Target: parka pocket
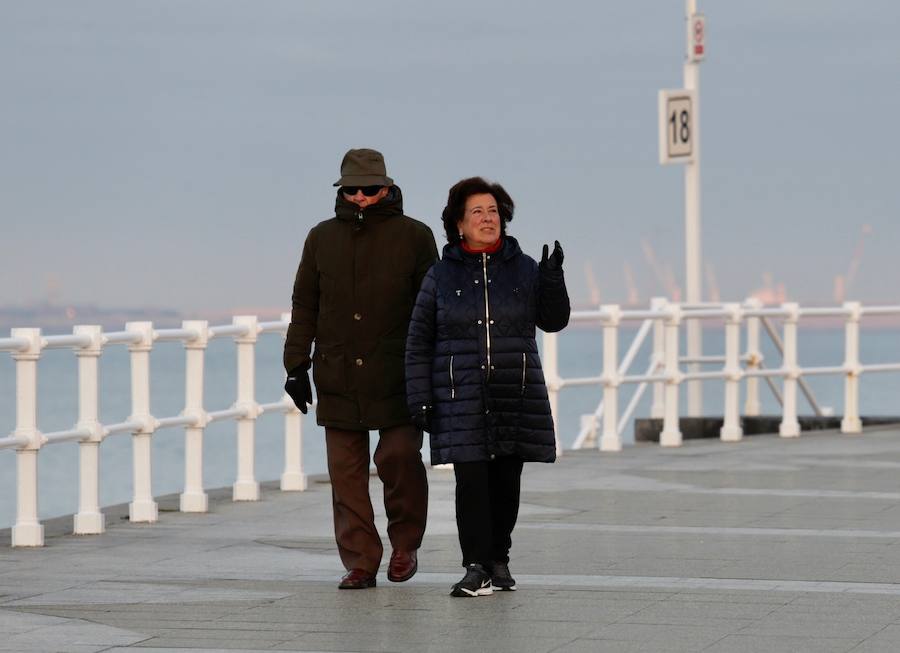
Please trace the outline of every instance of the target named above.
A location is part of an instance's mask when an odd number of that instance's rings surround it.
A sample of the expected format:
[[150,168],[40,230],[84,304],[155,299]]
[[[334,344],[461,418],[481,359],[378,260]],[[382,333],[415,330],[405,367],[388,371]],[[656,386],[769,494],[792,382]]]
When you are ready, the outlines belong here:
[[526,355],[523,351],[522,356],[521,383],[521,396],[524,397],[526,388],[526,380],[527,360]]
[[338,345],[321,345],[317,343],[313,357],[313,380],[318,393],[329,394],[345,394],[347,390],[344,348]]
[[453,367],[454,363],[454,356],[451,354],[449,362],[449,372],[450,394],[450,399],[455,399],[455,390],[454,371]]
[[359,372],[357,390],[374,400],[381,400],[396,397],[405,397],[406,390],[404,362],[405,340],[397,339],[388,339],[380,341],[368,357],[363,367],[358,368]]

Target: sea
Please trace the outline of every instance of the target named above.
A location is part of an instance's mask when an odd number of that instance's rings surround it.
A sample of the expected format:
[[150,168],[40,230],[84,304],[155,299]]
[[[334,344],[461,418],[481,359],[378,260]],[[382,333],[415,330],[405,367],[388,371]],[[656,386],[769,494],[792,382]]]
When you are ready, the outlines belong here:
[[[73,428],[77,418],[77,360],[72,350],[46,350],[38,366],[38,429],[49,432]],[[72,442],[45,446],[39,453],[39,515],[41,519],[73,514],[78,510],[78,445]],[[178,415],[184,406],[185,351],[181,343],[157,343],[151,355],[151,411],[157,418]],[[100,359],[100,418],[104,425],[124,421],[130,413],[130,377],[128,348],[119,345],[106,347]],[[132,494],[131,434],[110,435],[101,445],[100,506],[128,503]],[[602,367],[602,336],[599,326],[580,325],[567,328],[559,337],[560,374],[564,378],[600,375]],[[236,395],[236,347],[231,339],[212,340],[206,354],[205,407],[210,411],[231,407]],[[160,430],[153,435],[152,487],[155,496],[182,492],[184,473],[184,432],[181,427]],[[208,488],[230,486],[236,478],[236,422],[228,421],[209,425],[204,437],[204,485]],[[256,422],[256,476],[259,481],[278,480],[284,468],[284,422],[281,414],[265,414]],[[279,400],[284,377],[281,359],[283,340],[279,334],[262,334],[256,348],[256,391],[259,404]],[[798,344],[800,366],[831,366],[843,363],[844,329],[800,326]],[[874,373],[861,378],[860,411],[866,416],[900,415],[900,373]],[[563,447],[571,447],[578,433],[582,415],[592,413],[602,398],[601,386],[562,389],[557,416]],[[863,363],[900,363],[900,328],[862,328],[860,354]],[[16,452],[0,449],[0,528],[11,527],[15,518],[16,490]],[[0,352],[0,436],[12,432],[15,425],[15,366],[10,354]],[[311,414],[303,419],[304,471],[310,475],[326,473],[323,433]],[[842,413],[843,376],[811,376],[807,380],[820,406]],[[721,415],[724,409],[722,381],[706,381],[703,385],[704,415]],[[705,327],[703,338],[705,355],[724,354],[724,334],[720,328]],[[779,414],[781,408],[763,381],[759,384],[763,414]],[[764,335],[762,348],[767,368],[781,366],[781,356]],[[628,374],[644,373],[650,356],[649,336]],[[620,333],[620,358],[631,344],[637,329],[623,328]],[[652,392],[648,387],[635,415],[648,417]],[[624,409],[636,387],[630,385],[620,388],[620,411]],[[634,444],[631,424],[622,436],[625,445]],[[814,413],[800,394],[800,414]],[[429,456],[427,441],[422,454],[427,463]],[[684,415],[686,400],[684,392],[680,393]],[[377,434],[371,435],[373,451]]]

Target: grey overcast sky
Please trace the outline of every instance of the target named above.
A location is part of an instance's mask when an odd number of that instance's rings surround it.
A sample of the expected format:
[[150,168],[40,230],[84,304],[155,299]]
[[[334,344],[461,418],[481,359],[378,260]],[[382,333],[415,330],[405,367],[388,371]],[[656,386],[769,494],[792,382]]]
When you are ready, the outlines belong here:
[[[671,271],[680,285],[683,274],[683,171],[657,162],[657,90],[681,87],[685,31],[682,0],[516,2],[395,0],[382,2],[185,0],[6,0],[0,3],[0,306],[45,301],[124,307],[171,307],[191,312],[287,307],[300,249],[309,227],[331,214],[340,158],[349,147],[374,147],[385,152],[390,173],[404,191],[406,212],[430,224],[440,244],[439,216],[450,184],[476,173],[503,182],[518,204],[511,231],[535,257],[543,242],[562,241],[572,297],[585,302],[589,295],[585,263],[590,262],[603,301],[626,301],[630,274],[641,301],[665,291],[660,279]],[[851,276],[849,298],[897,302],[900,276],[895,253],[900,239],[900,4],[894,0],[780,0],[699,2],[708,19],[708,58],[701,66],[703,251],[722,298],[738,300],[765,284],[785,284],[789,299],[831,303],[836,275]]]

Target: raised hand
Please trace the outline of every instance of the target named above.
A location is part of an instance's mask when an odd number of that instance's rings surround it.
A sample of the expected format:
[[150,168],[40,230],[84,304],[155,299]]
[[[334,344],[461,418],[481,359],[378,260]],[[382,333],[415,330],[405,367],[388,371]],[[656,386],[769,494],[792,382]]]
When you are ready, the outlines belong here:
[[564,254],[559,242],[560,241],[554,241],[554,248],[552,254],[548,255],[549,248],[547,244],[543,244],[542,258],[540,262],[540,268],[550,271],[561,270],[564,258]]

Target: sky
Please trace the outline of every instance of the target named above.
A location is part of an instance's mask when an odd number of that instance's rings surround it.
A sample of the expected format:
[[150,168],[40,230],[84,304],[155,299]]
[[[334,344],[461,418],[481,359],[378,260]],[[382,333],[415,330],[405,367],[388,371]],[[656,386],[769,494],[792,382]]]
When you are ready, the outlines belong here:
[[[384,151],[389,173],[403,190],[406,213],[429,224],[441,244],[440,216],[449,186],[465,176],[482,175],[502,183],[517,203],[510,232],[536,258],[543,242],[561,241],[570,293],[577,303],[644,301],[684,282],[684,169],[658,165],[657,91],[681,86],[685,42],[684,3],[677,0],[517,2],[388,0],[384,2],[176,0],[0,1],[0,306],[41,303],[174,308],[192,317],[222,311],[289,309],[293,278],[307,231],[331,215],[342,153],[354,146]],[[845,298],[897,304],[900,275],[895,253],[900,237],[900,3],[892,1],[780,0],[698,2],[707,19],[707,57],[700,68],[702,225],[705,295],[738,302],[760,288],[782,288],[790,301],[834,303],[836,276],[845,277]]]

